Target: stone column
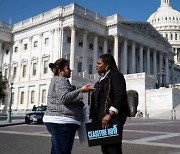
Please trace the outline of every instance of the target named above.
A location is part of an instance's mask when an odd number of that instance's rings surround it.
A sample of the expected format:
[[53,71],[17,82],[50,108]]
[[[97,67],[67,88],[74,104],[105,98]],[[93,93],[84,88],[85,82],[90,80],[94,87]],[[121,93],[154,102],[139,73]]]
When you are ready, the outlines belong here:
[[118,59],[118,55],[119,57],[118,52],[118,35],[115,35],[114,38],[114,58],[117,66],[119,66]]
[[[62,42],[63,28],[61,27],[59,27],[55,29],[55,40],[57,41],[54,41],[55,45],[54,45],[56,49],[55,48],[56,51],[56,53],[57,57],[56,55],[54,61],[55,61],[60,58],[62,58]],[[52,35],[54,35],[54,30],[52,30]]]
[[143,71],[143,46],[141,44],[139,52],[139,57],[140,67],[139,65],[140,69],[140,73],[144,72]]
[[163,62],[162,64],[163,60],[163,56],[161,52],[159,54],[159,72],[161,72],[161,70],[163,67]]
[[106,54],[108,53],[107,44],[107,38],[104,38],[104,44],[103,49],[103,53]]
[[2,62],[3,58],[2,49],[2,43],[4,42],[0,41],[0,71],[2,71]]
[[97,58],[98,54],[98,36],[96,33],[94,36],[94,42],[93,55],[93,74],[96,74],[96,66],[97,60],[98,56]]
[[12,80],[12,74],[11,76],[12,72],[12,63],[13,49],[13,43],[10,43],[9,56],[8,70],[8,80]]
[[148,47],[146,56],[147,60],[147,66],[146,64],[147,68],[147,73],[150,74],[150,47],[149,49]]
[[135,59],[136,59],[135,55],[136,43],[134,42],[132,42],[132,46],[131,55],[131,60],[130,73],[135,73],[136,71],[136,63]]
[[38,42],[39,47],[38,45],[39,50],[38,63],[38,70],[40,70],[36,72],[39,72],[38,77],[40,80],[41,78],[41,74],[43,74],[42,69],[43,71],[42,66],[45,66],[43,65],[45,64],[41,65],[41,62],[43,62],[42,59],[42,44],[43,40],[42,42],[43,33],[40,33],[39,36],[39,41],[38,39],[39,44]]
[[176,51],[174,51],[175,55],[174,58],[176,63],[178,61],[177,50],[177,48],[173,49]]
[[171,65],[172,73],[172,84],[176,83],[175,82],[174,73],[174,61]]
[[54,63],[60,56],[60,28],[56,28],[54,31],[54,41],[55,39],[54,44],[54,51],[53,55],[55,55],[53,57],[54,61],[53,59]]
[[166,54],[165,61],[165,65],[166,79],[166,83],[168,86],[169,82],[169,63],[168,54]]
[[153,55],[153,73],[156,78],[157,78],[157,54],[156,56],[157,52],[154,48]]
[[54,37],[55,29],[52,29],[50,32],[51,36],[50,34],[50,40],[49,38],[50,42],[49,40],[51,48],[51,52],[50,61],[54,63],[55,61],[56,59],[57,61],[57,57],[54,56]]
[[120,65],[122,74],[127,74],[127,40],[125,39],[124,38],[123,46],[122,50],[123,48],[122,52],[121,63],[121,67]]
[[87,73],[88,71],[88,70],[87,63],[88,65],[87,60],[88,62],[87,55],[87,36],[88,32],[85,30],[83,34],[83,47],[82,60],[82,71]]
[[[60,56],[59,54],[60,57],[58,58],[63,58],[63,42],[64,30],[62,24],[61,25],[61,26],[59,34],[59,48]],[[62,22],[62,21],[61,20],[61,22]]]
[[23,46],[23,40],[19,40],[19,45],[20,51],[18,51],[19,53],[18,52],[19,56],[19,60],[18,67],[20,69],[17,69],[17,73],[18,77],[17,78],[19,82],[22,76],[22,60]]
[[71,28],[71,39],[70,54],[70,69],[73,71],[75,71],[75,35],[76,33],[75,28],[73,25]]
[[31,70],[32,66],[31,68],[32,64],[31,59],[32,59],[31,55],[32,51],[32,36],[31,36],[28,38],[29,42],[29,56],[28,60],[29,58],[28,63],[28,71],[29,69],[28,74],[29,72],[28,77],[29,81],[30,79],[30,78],[32,75],[32,68]]

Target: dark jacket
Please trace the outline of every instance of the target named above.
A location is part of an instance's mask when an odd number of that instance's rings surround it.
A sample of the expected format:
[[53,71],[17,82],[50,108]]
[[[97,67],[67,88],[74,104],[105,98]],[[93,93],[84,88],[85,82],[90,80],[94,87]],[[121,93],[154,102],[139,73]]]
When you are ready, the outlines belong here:
[[92,121],[102,120],[102,119],[108,112],[110,107],[112,106],[118,110],[119,111],[117,115],[115,115],[112,119],[112,121],[118,122],[121,117],[126,117],[130,115],[129,108],[127,101],[126,85],[124,77],[119,71],[110,71],[106,78],[104,79],[99,83],[97,82],[95,85],[99,84],[99,88],[97,88],[95,92],[93,92],[91,96],[90,113],[90,119],[94,120]]

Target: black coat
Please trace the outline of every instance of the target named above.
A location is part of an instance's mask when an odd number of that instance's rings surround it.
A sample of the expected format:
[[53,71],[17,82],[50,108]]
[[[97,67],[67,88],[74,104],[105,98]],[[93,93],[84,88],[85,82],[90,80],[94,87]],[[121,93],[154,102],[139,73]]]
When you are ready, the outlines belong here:
[[[130,112],[129,107],[127,101],[126,85],[124,77],[119,71],[110,71],[106,78],[104,79],[100,82],[98,91],[92,93],[91,97],[90,112],[90,117],[88,117],[94,121],[102,120],[102,118],[109,112],[107,111],[109,110],[105,111],[105,102],[107,98],[107,93],[108,89],[106,89],[108,82],[109,80],[110,82],[111,86],[109,93],[109,104],[108,109],[111,107],[112,106],[118,110],[119,111],[117,115],[113,116],[112,120],[110,121],[119,122],[119,120],[130,115]],[[96,92],[97,97],[94,97],[95,95]],[[97,84],[96,82],[95,86]]]

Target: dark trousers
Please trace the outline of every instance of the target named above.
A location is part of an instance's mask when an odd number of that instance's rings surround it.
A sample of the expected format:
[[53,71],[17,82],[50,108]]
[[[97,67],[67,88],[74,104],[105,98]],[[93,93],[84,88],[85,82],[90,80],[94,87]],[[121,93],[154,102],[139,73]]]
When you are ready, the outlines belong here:
[[102,144],[101,149],[103,153],[104,154],[122,154],[122,146],[121,148],[122,144],[118,143],[119,144],[115,144],[103,145]]
[[119,121],[119,134],[121,138],[120,143],[114,144],[101,145],[101,149],[103,153],[104,154],[122,154],[122,140],[123,126],[124,125],[126,121],[126,117],[121,117]]
[[122,154],[122,130],[123,129],[119,130],[121,138],[120,143],[112,144],[101,145],[101,149],[103,153],[104,154]]
[[79,127],[79,125],[75,124],[63,124],[49,123],[45,123],[45,125],[47,128],[47,129],[51,135],[52,148],[51,149],[51,154],[71,154],[71,152],[74,141],[75,134],[77,130]]

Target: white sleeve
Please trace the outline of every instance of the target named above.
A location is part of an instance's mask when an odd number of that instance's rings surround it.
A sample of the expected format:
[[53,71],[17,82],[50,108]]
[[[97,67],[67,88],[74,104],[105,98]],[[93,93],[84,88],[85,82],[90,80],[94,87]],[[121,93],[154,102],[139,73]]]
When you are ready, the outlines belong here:
[[111,111],[116,112],[114,113],[118,114],[118,110],[112,106],[108,109]]

